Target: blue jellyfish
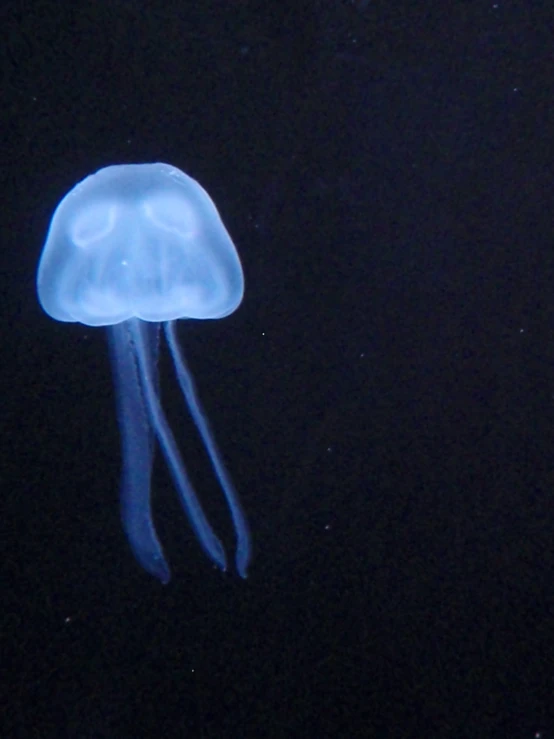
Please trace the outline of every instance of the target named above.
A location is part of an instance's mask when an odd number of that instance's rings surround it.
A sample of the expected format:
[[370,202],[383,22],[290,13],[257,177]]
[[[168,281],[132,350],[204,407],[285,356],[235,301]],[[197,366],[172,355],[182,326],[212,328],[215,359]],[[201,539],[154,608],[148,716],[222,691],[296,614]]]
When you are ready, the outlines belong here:
[[62,199],[53,216],[38,267],[37,286],[39,302],[46,313],[56,320],[107,327],[115,382],[123,458],[121,508],[124,529],[138,563],[165,584],[170,580],[170,571],[152,521],[151,482],[155,440],[159,442],[184,508],[204,551],[223,571],[227,568],[225,550],[206,517],[187,474],[175,439],[160,403],[157,361],[161,323],[171,353],[179,384],[224,493],[236,532],[236,569],[245,578],[251,552],[249,529],[236,492],[225,468],[176,336],[176,318],[215,319],[230,315],[242,301],[244,286],[242,267],[236,250],[211,198],[197,182],[173,166],[157,163],[109,166],[82,180]]

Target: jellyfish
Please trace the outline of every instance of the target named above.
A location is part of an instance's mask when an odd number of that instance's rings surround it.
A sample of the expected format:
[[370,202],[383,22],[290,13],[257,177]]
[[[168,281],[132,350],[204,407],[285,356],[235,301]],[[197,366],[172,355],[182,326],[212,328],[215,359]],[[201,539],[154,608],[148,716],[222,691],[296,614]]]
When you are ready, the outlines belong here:
[[243,273],[237,251],[210,196],[196,181],[168,163],[109,165],[78,183],[62,200],[55,210],[38,266],[36,291],[43,310],[55,320],[107,327],[115,387],[122,448],[121,503],[122,523],[133,553],[142,567],[165,584],[170,581],[170,570],[154,526],[151,501],[151,483],[155,444],[159,443],[185,511],[204,551],[222,571],[227,567],[225,549],[210,524],[191,483],[174,436],[160,402],[158,363],[161,325],[172,357],[177,379],[225,497],[236,533],[235,565],[239,575],[246,578],[251,552],[250,532],[237,493],[225,467],[178,341],[175,323],[178,318],[217,319],[231,314],[240,304],[244,289]]

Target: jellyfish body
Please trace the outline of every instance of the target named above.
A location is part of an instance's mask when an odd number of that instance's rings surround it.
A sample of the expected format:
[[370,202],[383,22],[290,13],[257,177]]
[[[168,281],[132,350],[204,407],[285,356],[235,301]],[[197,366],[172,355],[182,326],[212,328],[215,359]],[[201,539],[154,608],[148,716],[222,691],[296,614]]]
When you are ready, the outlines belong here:
[[235,490],[224,465],[176,337],[175,318],[220,318],[233,312],[242,300],[244,285],[242,269],[236,249],[210,197],[197,182],[169,164],[154,164],[108,166],[77,184],[62,200],[53,216],[36,277],[39,300],[46,313],[58,320],[108,328],[122,442],[123,468],[121,490],[121,509],[124,528],[134,553],[141,566],[165,583],[170,579],[169,569],[154,527],[151,506],[151,480],[156,438],[160,445],[186,513],[204,550],[221,569],[226,570],[225,550],[206,517],[185,470],[181,455],[160,403],[157,361],[161,323],[173,358],[177,378],[224,493],[237,534],[236,566],[240,575],[245,578],[251,550],[249,530]]

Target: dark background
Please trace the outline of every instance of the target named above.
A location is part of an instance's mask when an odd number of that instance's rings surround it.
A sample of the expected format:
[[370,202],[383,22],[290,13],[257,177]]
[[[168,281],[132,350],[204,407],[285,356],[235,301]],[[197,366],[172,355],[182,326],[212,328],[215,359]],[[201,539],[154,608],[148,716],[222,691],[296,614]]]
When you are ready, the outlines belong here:
[[[547,3],[330,1],[39,0],[2,4],[1,327],[2,669],[4,737],[498,737],[534,739],[553,737],[554,655],[554,335],[552,57],[554,12]],[[256,548],[248,580],[216,571],[196,543],[161,459],[157,461],[154,486],[156,523],[174,576],[165,588],[136,564],[122,532],[118,503],[120,450],[106,340],[103,330],[55,322],[40,311],[35,292],[36,266],[54,208],[75,182],[109,163],[168,161],[200,181],[213,198],[238,248],[246,276],[245,300],[236,314],[218,322],[182,322],[179,333],[216,434],[249,518]],[[234,540],[227,512],[164,354],[161,367],[164,400],[198,492],[232,559]]]

